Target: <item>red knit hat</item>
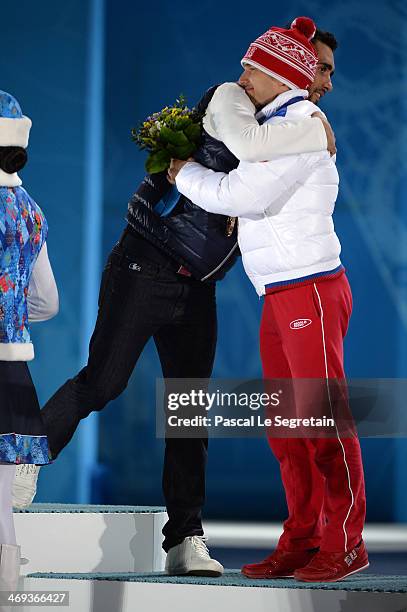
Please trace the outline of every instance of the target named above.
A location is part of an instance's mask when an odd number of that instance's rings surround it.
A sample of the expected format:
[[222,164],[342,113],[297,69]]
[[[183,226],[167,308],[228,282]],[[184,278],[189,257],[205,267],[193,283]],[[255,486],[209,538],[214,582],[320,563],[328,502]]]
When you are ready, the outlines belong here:
[[252,43],[242,60],[242,66],[249,64],[276,78],[291,88],[306,89],[314,81],[318,57],[314,47],[310,42],[316,31],[315,23],[309,17],[298,17],[292,22],[290,30],[276,27],[270,29]]

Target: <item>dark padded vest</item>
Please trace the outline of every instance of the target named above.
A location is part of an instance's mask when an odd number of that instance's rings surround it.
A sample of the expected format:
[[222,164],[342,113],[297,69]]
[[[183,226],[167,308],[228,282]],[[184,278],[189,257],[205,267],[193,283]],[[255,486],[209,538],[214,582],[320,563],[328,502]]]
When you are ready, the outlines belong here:
[[[154,212],[154,207],[172,187],[166,178],[166,172],[146,176],[130,201],[128,207],[127,221],[132,228],[160,249],[189,270],[194,278],[203,281],[211,281],[220,280],[233,265],[240,254],[237,243],[237,222],[231,235],[227,236],[228,217],[221,215],[209,213],[200,208],[184,196],[180,195],[177,204],[169,216],[163,217]],[[194,155],[195,160],[205,166],[216,171],[229,172],[238,166],[239,161],[227,148],[223,143],[213,138],[203,130],[201,145]],[[207,91],[197,107],[200,112],[205,111],[217,87],[216,85]]]

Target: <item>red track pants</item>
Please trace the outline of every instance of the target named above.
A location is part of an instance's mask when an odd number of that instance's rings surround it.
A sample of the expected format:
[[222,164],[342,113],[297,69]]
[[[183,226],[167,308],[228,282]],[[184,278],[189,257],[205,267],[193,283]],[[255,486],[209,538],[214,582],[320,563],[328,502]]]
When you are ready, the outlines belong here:
[[[359,442],[356,434],[344,437],[335,430],[336,438],[277,438],[269,436],[269,443],[279,463],[289,512],[279,544],[280,549],[295,551],[316,547],[332,552],[352,549],[361,539],[365,516],[365,494],[363,468]],[[344,379],[343,344],[352,308],[352,296],[346,274],[335,278],[272,293],[265,297],[260,333],[260,346],[264,377],[268,379],[297,379],[301,378]],[[293,322],[308,319],[306,326],[299,327]],[[296,406],[297,415],[301,413],[301,407]]]

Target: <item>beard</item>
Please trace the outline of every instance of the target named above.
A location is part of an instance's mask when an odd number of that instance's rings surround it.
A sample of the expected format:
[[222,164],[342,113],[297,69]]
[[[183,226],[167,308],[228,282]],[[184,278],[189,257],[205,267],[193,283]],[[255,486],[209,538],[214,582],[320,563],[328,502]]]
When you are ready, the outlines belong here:
[[310,101],[316,105],[318,106],[320,101],[324,94],[325,93],[317,90],[312,91],[314,92],[310,92],[308,99]]
[[249,98],[253,104],[256,108],[256,110],[258,110],[262,107],[261,106],[258,101],[257,101],[253,95],[251,95],[245,88],[245,92],[246,94]]

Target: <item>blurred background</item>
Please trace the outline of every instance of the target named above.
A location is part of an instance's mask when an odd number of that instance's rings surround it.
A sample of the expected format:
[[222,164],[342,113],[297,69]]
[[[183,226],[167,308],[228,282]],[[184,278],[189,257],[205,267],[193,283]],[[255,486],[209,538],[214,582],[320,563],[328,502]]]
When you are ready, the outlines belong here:
[[[346,366],[349,377],[378,378],[404,378],[407,372],[407,211],[404,192],[407,186],[407,110],[406,91],[407,9],[403,0],[298,1],[274,4],[260,0],[254,6],[240,0],[165,1],[69,0],[63,2],[22,0],[2,6],[1,88],[14,94],[33,121],[27,167],[22,171],[23,184],[46,212],[49,224],[48,247],[60,293],[60,314],[52,321],[32,328],[37,357],[30,366],[41,403],[84,365],[96,313],[97,294],[103,262],[122,231],[128,200],[143,176],[145,157],[131,141],[130,132],[146,115],[174,102],[182,91],[192,106],[210,85],[240,77],[240,60],[251,41],[273,24],[283,26],[299,15],[312,16],[320,28],[334,32],[339,42],[333,91],[320,103],[336,131],[341,188],[334,219],[354,297],[354,311],[346,345]],[[155,438],[155,379],[161,375],[155,347],[149,343],[125,392],[96,418],[88,419],[55,464],[41,471],[37,501],[159,505],[163,503],[161,488],[162,441]],[[209,457],[206,518],[219,521],[281,522],[286,511],[278,469],[265,440],[211,440]],[[218,287],[219,337],[214,376],[227,378],[261,376],[257,328],[262,307],[239,262]],[[407,522],[407,444],[405,439],[362,439],[366,476],[369,523],[393,524]]]

